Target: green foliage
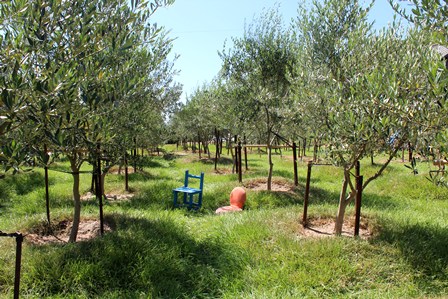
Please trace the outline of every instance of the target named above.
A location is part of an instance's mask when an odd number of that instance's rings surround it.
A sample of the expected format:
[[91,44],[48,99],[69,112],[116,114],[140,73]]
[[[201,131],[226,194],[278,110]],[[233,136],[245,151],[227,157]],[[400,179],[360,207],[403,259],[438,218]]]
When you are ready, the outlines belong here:
[[[1,44],[1,75],[0,135],[5,136],[0,143],[2,164],[17,171],[23,162],[34,158],[41,163],[48,165],[49,161],[45,148],[57,154],[62,153],[69,159],[74,181],[73,194],[75,223],[79,220],[80,204],[78,185],[78,172],[85,160],[92,163],[103,153],[98,152],[98,144],[102,144],[101,150],[109,155],[110,163],[118,163],[129,146],[129,142],[138,132],[145,132],[147,139],[158,130],[148,130],[152,125],[145,119],[153,119],[155,123],[163,123],[163,112],[175,103],[179,95],[178,88],[172,88],[173,64],[166,59],[171,49],[171,41],[161,29],[150,25],[149,19],[159,6],[174,1],[131,1],[120,0],[100,1],[49,1],[34,0],[29,2],[15,1],[2,5],[0,20]],[[125,118],[135,130],[120,128]],[[71,237],[76,238],[76,224]],[[128,115],[120,115],[125,111],[130,111]],[[138,103],[126,107],[126,103]]]
[[414,175],[418,174],[417,163],[415,157],[411,160],[411,161],[410,165],[404,165],[406,168],[411,169],[411,170]]
[[407,8],[403,8],[399,3],[395,3],[391,0],[388,1],[394,9],[398,13],[409,21],[419,26],[427,28],[433,31],[444,31],[446,21],[448,17],[448,9],[445,3],[439,0],[401,0],[411,7],[410,13]]
[[291,103],[291,89],[292,81],[296,74],[296,67],[297,53],[290,29],[285,29],[282,19],[277,10],[273,9],[265,12],[259,19],[255,19],[245,30],[244,38],[233,39],[233,48],[228,50],[224,48],[220,55],[223,61],[222,74],[225,81],[229,88],[228,96],[233,100],[229,102],[227,109],[238,115],[240,122],[250,122],[253,127],[262,120],[259,129],[266,144],[271,144],[272,131],[279,131],[284,122],[288,120],[288,114]]

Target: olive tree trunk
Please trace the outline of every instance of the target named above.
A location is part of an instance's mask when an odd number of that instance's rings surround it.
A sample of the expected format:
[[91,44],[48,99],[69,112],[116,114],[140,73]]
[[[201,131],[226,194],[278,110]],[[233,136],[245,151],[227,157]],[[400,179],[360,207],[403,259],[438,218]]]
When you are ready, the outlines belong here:
[[74,210],[73,215],[73,223],[72,228],[70,233],[69,242],[76,242],[77,235],[80,222],[81,208],[81,197],[79,189],[80,189],[80,181],[79,170],[80,168],[77,162],[76,156],[74,157],[69,157],[73,179],[73,188],[72,193],[73,191]]
[[[340,194],[338,210],[335,223],[334,233],[337,235],[341,235],[343,226],[346,209],[350,202],[355,198],[356,194],[356,190],[354,190],[350,181],[350,170],[345,168],[344,173],[344,177],[342,185],[341,193]],[[349,185],[351,190],[349,194],[347,194],[347,189],[348,191]]]

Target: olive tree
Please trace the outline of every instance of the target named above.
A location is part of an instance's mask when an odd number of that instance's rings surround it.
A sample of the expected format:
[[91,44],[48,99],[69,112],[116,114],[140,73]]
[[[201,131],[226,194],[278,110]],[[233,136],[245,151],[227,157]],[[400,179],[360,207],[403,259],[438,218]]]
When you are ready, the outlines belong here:
[[341,1],[314,1],[312,8],[303,8],[297,24],[306,52],[305,62],[308,67],[303,75],[310,84],[308,93],[311,97],[311,105],[320,117],[321,127],[331,161],[343,169],[343,179],[335,228],[335,234],[341,234],[346,207],[355,197],[357,191],[351,173],[357,162],[372,152],[384,151],[389,157],[374,175],[365,179],[363,188],[380,175],[395,156],[399,148],[415,133],[429,128],[430,114],[435,104],[428,89],[429,83],[424,73],[429,50],[424,35],[410,30],[405,36],[394,26],[379,32],[372,31],[367,19],[370,6],[364,8],[355,0],[347,0]]
[[272,153],[272,144],[275,137],[274,133],[280,130],[291,104],[291,81],[295,74],[295,64],[296,60],[295,49],[291,33],[284,27],[282,19],[276,10],[270,10],[257,20],[246,28],[243,38],[233,38],[233,48],[228,50],[224,49],[220,54],[223,61],[223,73],[228,81],[244,92],[245,97],[238,99],[247,109],[243,111],[264,125],[264,136],[268,151],[269,169],[267,184],[267,189],[271,190],[273,168]]
[[432,1],[422,0],[403,0],[398,2],[390,0],[388,1],[394,9],[398,13],[413,25],[417,27],[430,36],[430,44],[433,51],[433,61],[425,72],[431,85],[431,92],[438,104],[438,117],[433,119],[434,123],[434,129],[432,134],[426,134],[420,139],[424,140],[426,146],[432,148],[431,154],[438,158],[446,157],[447,149],[448,132],[446,128],[448,123],[448,119],[442,115],[446,115],[448,100],[446,91],[448,83],[448,35],[446,31],[446,26],[448,18],[448,8],[445,1],[436,0]]
[[9,132],[27,119],[35,125],[35,131],[43,132],[52,150],[60,152],[68,157],[74,181],[73,188],[74,209],[72,230],[70,236],[71,243],[76,240],[80,216],[79,170],[83,162],[87,160],[89,155],[97,155],[96,146],[98,142],[107,142],[113,136],[107,132],[111,125],[107,118],[108,112],[114,108],[116,91],[110,83],[114,81],[118,64],[126,60],[130,53],[154,39],[159,32],[148,26],[149,17],[158,6],[159,1],[152,3],[120,0],[100,1],[45,1],[41,0],[27,1],[16,0],[1,6],[2,34],[2,67],[7,70],[13,70],[3,77],[1,113],[1,124],[2,132]]

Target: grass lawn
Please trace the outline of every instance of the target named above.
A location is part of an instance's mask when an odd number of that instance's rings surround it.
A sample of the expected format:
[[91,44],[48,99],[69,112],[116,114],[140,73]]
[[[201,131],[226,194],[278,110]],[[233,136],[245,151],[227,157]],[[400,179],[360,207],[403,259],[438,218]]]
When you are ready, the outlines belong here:
[[[306,172],[306,162],[299,163],[299,187],[293,187],[292,151],[274,155],[274,182],[287,190],[269,191],[255,189],[267,176],[267,156],[249,152],[248,169],[243,175],[243,183],[247,191],[247,203],[244,212],[216,216],[214,212],[220,206],[228,205],[230,190],[239,185],[237,174],[233,174],[230,156],[223,156],[215,173],[213,160],[199,160],[197,154],[182,152],[170,155],[147,157],[143,171],[128,175],[134,197],[130,199],[105,201],[104,212],[109,230],[104,236],[72,244],[60,243],[34,244],[25,236],[22,261],[21,294],[22,298],[443,298],[448,292],[448,189],[437,188],[426,179],[430,166],[425,163],[419,164],[419,174],[415,175],[399,160],[394,161],[382,177],[371,183],[363,193],[362,220],[372,234],[369,238],[337,237],[311,237],[303,235],[301,223]],[[39,168],[0,180],[0,230],[4,232],[19,231],[26,235],[42,227],[46,220],[45,205],[44,171]],[[334,218],[342,179],[342,170],[331,166],[314,166],[312,173],[310,203],[308,214],[311,220],[320,221]],[[205,172],[203,207],[198,212],[172,208],[172,189],[181,186],[186,168],[195,174]],[[72,175],[50,170],[51,219],[55,223],[71,219],[72,209],[71,191]],[[0,238],[0,298],[12,298],[14,284],[15,242],[13,238]],[[106,178],[106,193],[124,193],[124,175],[108,174]],[[82,219],[98,220],[98,203],[93,199],[83,200]],[[380,167],[367,160],[361,162],[361,171],[365,176]],[[87,193],[90,187],[90,175],[84,174],[81,179],[81,193]],[[68,162],[55,163],[53,169],[68,170]],[[348,208],[347,217],[353,216],[353,205]],[[89,170],[87,163],[82,170]]]

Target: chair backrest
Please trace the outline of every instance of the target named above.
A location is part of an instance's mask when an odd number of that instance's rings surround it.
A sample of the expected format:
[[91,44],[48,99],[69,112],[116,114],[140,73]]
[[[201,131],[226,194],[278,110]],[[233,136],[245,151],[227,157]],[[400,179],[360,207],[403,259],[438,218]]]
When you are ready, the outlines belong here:
[[185,175],[184,187],[188,187],[189,182],[189,178],[199,179],[199,189],[202,190],[203,188],[203,184],[204,174],[202,171],[201,173],[198,177],[198,175],[189,174],[189,170],[186,170]]

